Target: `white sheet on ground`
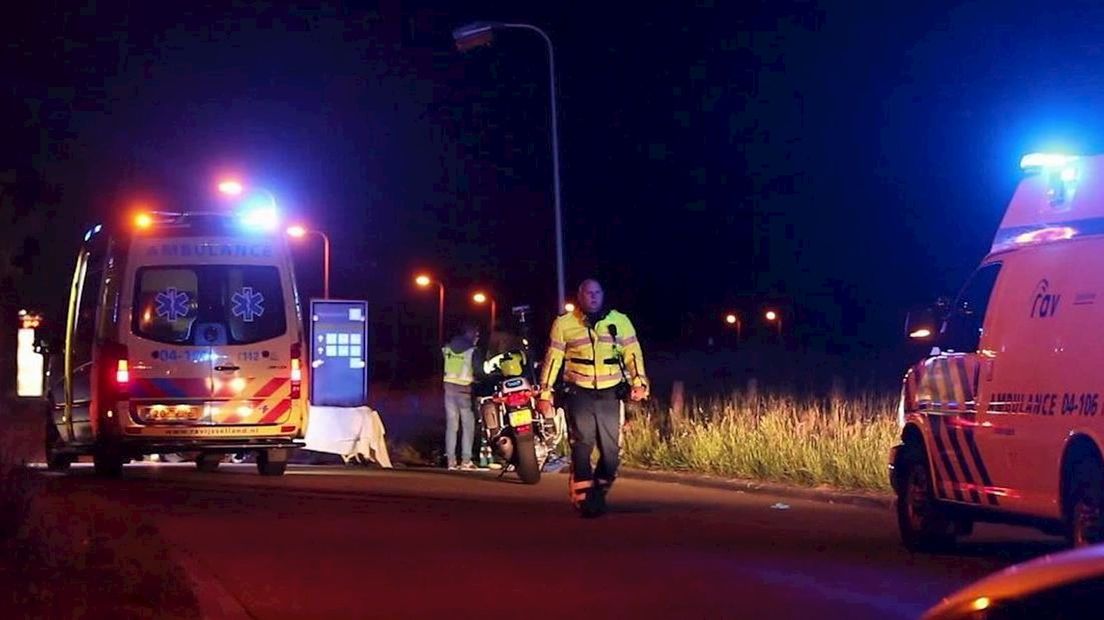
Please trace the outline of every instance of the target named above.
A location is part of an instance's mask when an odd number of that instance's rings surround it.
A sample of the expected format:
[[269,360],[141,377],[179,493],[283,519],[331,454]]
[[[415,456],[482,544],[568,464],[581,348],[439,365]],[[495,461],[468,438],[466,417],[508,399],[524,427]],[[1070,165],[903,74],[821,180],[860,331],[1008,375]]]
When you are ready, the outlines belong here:
[[369,407],[324,407],[311,405],[305,441],[305,449],[341,455],[346,461],[358,455],[363,459],[370,460],[385,468],[392,468],[385,441],[385,428],[378,412]]

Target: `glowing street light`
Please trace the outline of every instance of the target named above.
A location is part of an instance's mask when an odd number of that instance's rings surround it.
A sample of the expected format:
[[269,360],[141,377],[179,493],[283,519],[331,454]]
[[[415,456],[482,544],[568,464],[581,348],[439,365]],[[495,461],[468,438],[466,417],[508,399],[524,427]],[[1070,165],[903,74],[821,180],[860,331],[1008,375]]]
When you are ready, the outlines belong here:
[[328,235],[321,231],[307,228],[301,225],[293,225],[286,230],[287,234],[294,238],[302,238],[309,234],[318,235],[323,241],[324,299],[329,299],[330,295],[330,241]]
[[737,332],[737,343],[742,339],[742,323],[738,315],[734,313],[729,313],[725,318],[725,322],[729,325],[735,325]]
[[496,300],[483,292],[477,292],[472,296],[472,300],[477,304],[481,305],[490,302],[490,333],[493,333],[495,329],[496,317]]
[[575,306],[573,303],[569,302],[565,304],[564,305],[564,311],[571,313],[575,311]]
[[438,287],[439,291],[438,324],[438,334],[440,343],[444,344],[444,327],[443,322],[444,310],[445,288],[442,282],[435,280],[430,276],[426,274],[418,274],[415,279],[415,284],[421,288],[428,288],[431,284],[436,283]]
[[781,337],[782,333],[782,321],[781,317],[778,313],[773,310],[770,310],[765,313],[765,319],[769,322],[776,323],[779,337]]

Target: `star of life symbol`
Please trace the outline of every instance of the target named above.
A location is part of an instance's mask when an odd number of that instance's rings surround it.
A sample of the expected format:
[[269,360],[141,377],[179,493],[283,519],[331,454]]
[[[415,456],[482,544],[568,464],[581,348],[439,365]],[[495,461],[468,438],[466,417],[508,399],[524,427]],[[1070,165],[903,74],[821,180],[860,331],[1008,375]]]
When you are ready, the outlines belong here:
[[156,313],[158,317],[172,321],[176,321],[189,313],[188,294],[175,288],[169,288],[155,295]]
[[254,291],[252,287],[244,287],[238,292],[234,293],[231,299],[233,303],[232,312],[234,316],[240,318],[246,322],[253,322],[255,318],[263,316],[264,312],[264,298],[262,294]]

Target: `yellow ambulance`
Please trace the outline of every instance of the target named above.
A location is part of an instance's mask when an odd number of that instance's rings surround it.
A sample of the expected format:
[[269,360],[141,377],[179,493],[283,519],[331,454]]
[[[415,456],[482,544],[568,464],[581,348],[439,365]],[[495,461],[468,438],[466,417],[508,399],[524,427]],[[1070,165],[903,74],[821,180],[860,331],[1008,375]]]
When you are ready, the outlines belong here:
[[241,205],[203,212],[141,212],[114,229],[98,225],[88,231],[78,254],[70,294],[64,341],[49,383],[45,457],[50,470],[64,470],[81,455],[91,455],[98,474],[118,476],[126,462],[147,454],[194,453],[199,470],[214,471],[227,453],[255,452],[261,475],[283,475],[290,451],[302,445],[307,406],[304,391],[304,335],[291,256],[274,205],[245,202]]

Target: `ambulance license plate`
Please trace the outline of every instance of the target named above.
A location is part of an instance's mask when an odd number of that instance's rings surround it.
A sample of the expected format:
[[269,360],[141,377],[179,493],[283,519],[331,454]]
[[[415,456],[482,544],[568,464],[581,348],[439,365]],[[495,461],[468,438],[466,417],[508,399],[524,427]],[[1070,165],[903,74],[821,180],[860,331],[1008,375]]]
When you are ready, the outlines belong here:
[[533,418],[531,409],[522,409],[513,411],[509,414],[511,426],[516,427],[532,423]]

